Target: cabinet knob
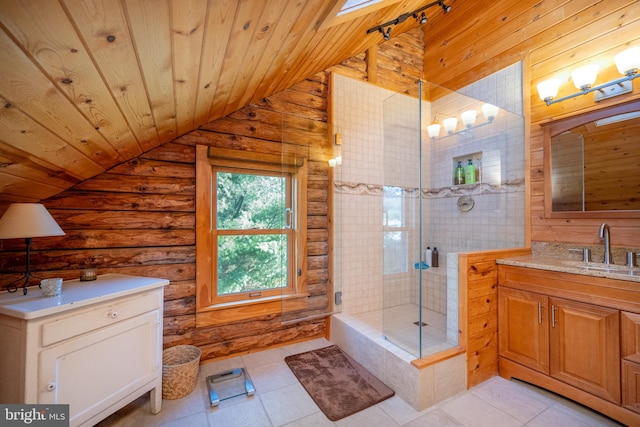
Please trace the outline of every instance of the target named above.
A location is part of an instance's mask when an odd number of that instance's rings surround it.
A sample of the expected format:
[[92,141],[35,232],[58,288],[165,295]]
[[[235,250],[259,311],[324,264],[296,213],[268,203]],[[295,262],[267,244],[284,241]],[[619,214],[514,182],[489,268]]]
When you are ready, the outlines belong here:
[[55,390],[56,386],[56,384],[54,383],[49,383],[48,385],[47,383],[46,389],[47,391],[51,391]]
[[117,318],[118,314],[118,312],[117,311],[113,311],[109,313],[109,317],[114,318],[114,319]]

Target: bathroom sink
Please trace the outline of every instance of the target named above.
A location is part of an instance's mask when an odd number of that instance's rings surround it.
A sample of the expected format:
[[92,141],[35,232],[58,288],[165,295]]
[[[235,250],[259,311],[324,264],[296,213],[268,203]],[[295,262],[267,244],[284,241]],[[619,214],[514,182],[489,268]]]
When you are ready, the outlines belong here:
[[614,274],[621,274],[635,276],[640,276],[640,267],[630,267],[625,265],[611,264],[607,264],[590,262],[570,261],[562,261],[562,264],[575,268],[593,271],[599,271]]

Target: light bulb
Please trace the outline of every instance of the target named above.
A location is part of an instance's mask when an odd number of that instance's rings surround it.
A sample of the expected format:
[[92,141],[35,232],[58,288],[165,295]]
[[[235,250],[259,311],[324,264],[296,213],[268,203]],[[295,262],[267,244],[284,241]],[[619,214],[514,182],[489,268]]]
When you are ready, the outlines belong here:
[[454,118],[448,118],[443,120],[443,125],[448,134],[452,134],[455,130],[457,125],[457,118],[453,117]]
[[491,104],[485,103],[487,104],[483,104],[482,108],[483,114],[488,121],[493,121],[496,117],[498,113],[499,109],[498,107]]
[[554,78],[539,83],[537,86],[538,93],[541,100],[545,101],[554,99],[558,92],[560,84],[560,79]]
[[640,68],[640,47],[633,47],[617,54],[614,58],[614,61],[619,72],[622,74],[629,76],[637,73]]
[[437,138],[440,132],[440,124],[432,124],[427,127],[428,135],[432,138]]
[[571,74],[572,79],[576,88],[584,91],[590,89],[595,82],[596,81],[599,68],[599,64],[590,64],[574,70]]
[[477,111],[475,110],[468,110],[461,113],[461,118],[463,123],[467,128],[471,128],[474,124],[476,120],[477,115]]

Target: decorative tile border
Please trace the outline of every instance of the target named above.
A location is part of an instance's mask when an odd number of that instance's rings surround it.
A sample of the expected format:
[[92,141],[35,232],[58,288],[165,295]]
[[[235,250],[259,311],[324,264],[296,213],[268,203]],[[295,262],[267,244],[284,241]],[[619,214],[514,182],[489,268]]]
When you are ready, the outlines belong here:
[[[524,190],[524,179],[516,179],[503,182],[501,185],[496,185],[484,183],[470,184],[462,186],[456,186],[427,189],[422,189],[423,198],[431,199],[448,198],[458,197],[464,195],[485,195],[518,192]],[[336,194],[359,195],[382,196],[383,192],[383,186],[378,184],[353,183],[336,181],[334,185]],[[418,188],[405,188],[405,195],[412,197],[416,197],[418,192]]]

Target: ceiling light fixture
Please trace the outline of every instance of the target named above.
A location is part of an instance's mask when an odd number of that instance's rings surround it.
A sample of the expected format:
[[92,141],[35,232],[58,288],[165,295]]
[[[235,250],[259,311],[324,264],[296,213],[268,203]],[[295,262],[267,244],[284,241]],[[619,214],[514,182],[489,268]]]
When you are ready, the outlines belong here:
[[385,41],[389,40],[390,38],[392,27],[406,21],[409,17],[413,17],[420,25],[424,24],[429,20],[424,11],[425,10],[434,6],[440,6],[443,10],[445,14],[450,12],[451,7],[445,5],[443,0],[438,0],[411,12],[405,13],[399,16],[395,19],[384,23],[380,25],[367,30],[367,34],[375,32],[381,33]]
[[499,111],[499,107],[486,103],[481,106],[483,115],[486,121],[481,123],[476,123],[478,116],[477,110],[471,109],[464,111],[460,114],[462,123],[464,127],[460,130],[456,131],[459,120],[455,117],[436,112],[431,125],[427,126],[427,134],[434,140],[439,137],[441,126],[437,121],[439,115],[445,117],[442,121],[442,125],[446,133],[445,137],[458,134],[465,135],[469,134],[470,130],[489,124],[494,122]]
[[638,72],[640,68],[640,46],[625,50],[614,56],[614,61],[619,72],[624,75],[624,77],[594,86],[599,68],[597,64],[591,64],[574,70],[571,74],[574,85],[582,91],[556,99],[561,82],[560,79],[554,78],[540,82],[537,86],[539,96],[541,100],[545,102],[547,106],[581,95],[585,95],[594,91],[594,99],[596,102],[633,91],[632,80],[640,76]]

